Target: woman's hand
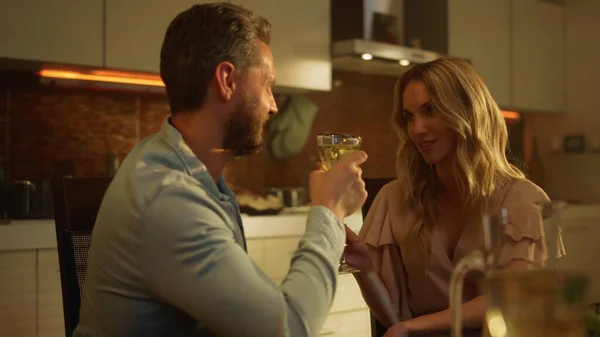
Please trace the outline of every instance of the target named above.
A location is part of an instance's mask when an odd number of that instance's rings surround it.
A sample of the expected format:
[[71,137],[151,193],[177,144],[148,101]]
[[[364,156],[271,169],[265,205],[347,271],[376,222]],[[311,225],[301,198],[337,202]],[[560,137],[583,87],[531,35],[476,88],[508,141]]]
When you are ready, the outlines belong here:
[[349,227],[345,226],[346,232],[346,245],[344,251],[344,257],[347,264],[351,267],[359,270],[363,272],[368,272],[374,269],[372,261],[367,244],[360,239]]
[[405,337],[409,336],[408,332],[410,331],[404,326],[403,322],[399,322],[391,327],[387,331],[383,336],[384,337]]

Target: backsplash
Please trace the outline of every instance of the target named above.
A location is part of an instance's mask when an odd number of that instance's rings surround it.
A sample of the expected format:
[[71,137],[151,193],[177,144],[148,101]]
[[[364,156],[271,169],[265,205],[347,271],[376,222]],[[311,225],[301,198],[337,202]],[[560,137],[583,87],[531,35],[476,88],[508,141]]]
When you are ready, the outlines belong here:
[[117,92],[107,92],[68,88],[44,87],[8,89],[8,99],[3,115],[8,122],[6,129],[8,136],[4,151],[7,164],[7,176],[11,179],[46,179],[58,175],[71,174],[75,176],[95,176],[104,175],[108,172],[107,159],[109,151],[113,151],[121,157],[125,156],[140,139],[148,135],[159,127],[160,121],[167,111],[162,95],[148,96]]
[[[99,176],[108,174],[108,156],[111,151],[115,152],[122,160],[138,141],[159,130],[169,111],[166,96],[162,94],[121,92],[104,90],[33,85],[4,85],[0,91],[0,150],[7,179],[47,179],[58,175],[71,174],[75,176]],[[306,185],[308,175],[317,161],[316,134],[325,131],[351,133],[363,136],[364,149],[369,155],[369,160],[363,167],[365,176],[372,177],[394,176],[394,160],[397,141],[390,123],[395,78],[340,72],[334,72],[335,88],[330,92],[312,92],[306,96],[319,107],[308,141],[301,153],[287,159],[279,160],[272,158],[266,149],[257,155],[237,158],[226,170],[225,177],[238,188],[246,188],[259,192],[268,187]]]

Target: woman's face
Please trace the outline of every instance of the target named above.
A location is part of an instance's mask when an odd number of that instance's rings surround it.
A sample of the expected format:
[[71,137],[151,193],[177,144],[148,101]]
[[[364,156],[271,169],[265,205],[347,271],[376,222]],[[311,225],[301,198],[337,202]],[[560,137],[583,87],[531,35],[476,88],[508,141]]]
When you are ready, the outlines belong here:
[[438,112],[434,110],[430,103],[430,96],[427,88],[424,82],[419,80],[413,80],[407,84],[402,95],[402,113],[407,124],[408,134],[411,140],[421,154],[425,162],[429,164],[439,164],[443,162],[450,161],[455,154],[457,143],[457,138],[455,133],[442,119]]

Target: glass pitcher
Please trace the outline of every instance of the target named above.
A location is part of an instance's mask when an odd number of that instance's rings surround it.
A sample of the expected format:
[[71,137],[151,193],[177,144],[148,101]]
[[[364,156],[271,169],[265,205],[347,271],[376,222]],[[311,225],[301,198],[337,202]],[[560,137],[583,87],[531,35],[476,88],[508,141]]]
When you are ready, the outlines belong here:
[[[449,301],[452,318],[451,336],[462,337],[461,311],[463,282],[465,276],[469,271],[477,270],[484,273],[481,288],[486,300],[486,312],[483,328],[484,334],[493,337],[523,337],[584,336],[585,328],[585,309],[584,297],[588,281],[587,275],[557,270],[557,258],[563,251],[560,233],[560,225],[563,203],[538,203],[527,205],[520,205],[501,209],[499,214],[484,214],[482,219],[484,248],[473,252],[458,262],[451,276]],[[543,258],[545,264],[525,269],[503,269],[499,262],[507,252],[506,247],[512,237],[506,234],[510,224],[510,212],[518,213],[518,221],[524,221],[524,226],[543,226],[542,238],[547,254]]]

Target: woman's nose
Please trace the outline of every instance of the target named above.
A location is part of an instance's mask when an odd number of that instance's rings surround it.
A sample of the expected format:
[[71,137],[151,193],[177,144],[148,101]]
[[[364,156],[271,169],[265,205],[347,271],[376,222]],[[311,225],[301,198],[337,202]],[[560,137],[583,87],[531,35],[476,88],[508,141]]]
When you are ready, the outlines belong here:
[[418,134],[422,134],[427,133],[428,130],[427,119],[417,115],[417,116],[414,117],[412,125],[413,130],[413,133]]

